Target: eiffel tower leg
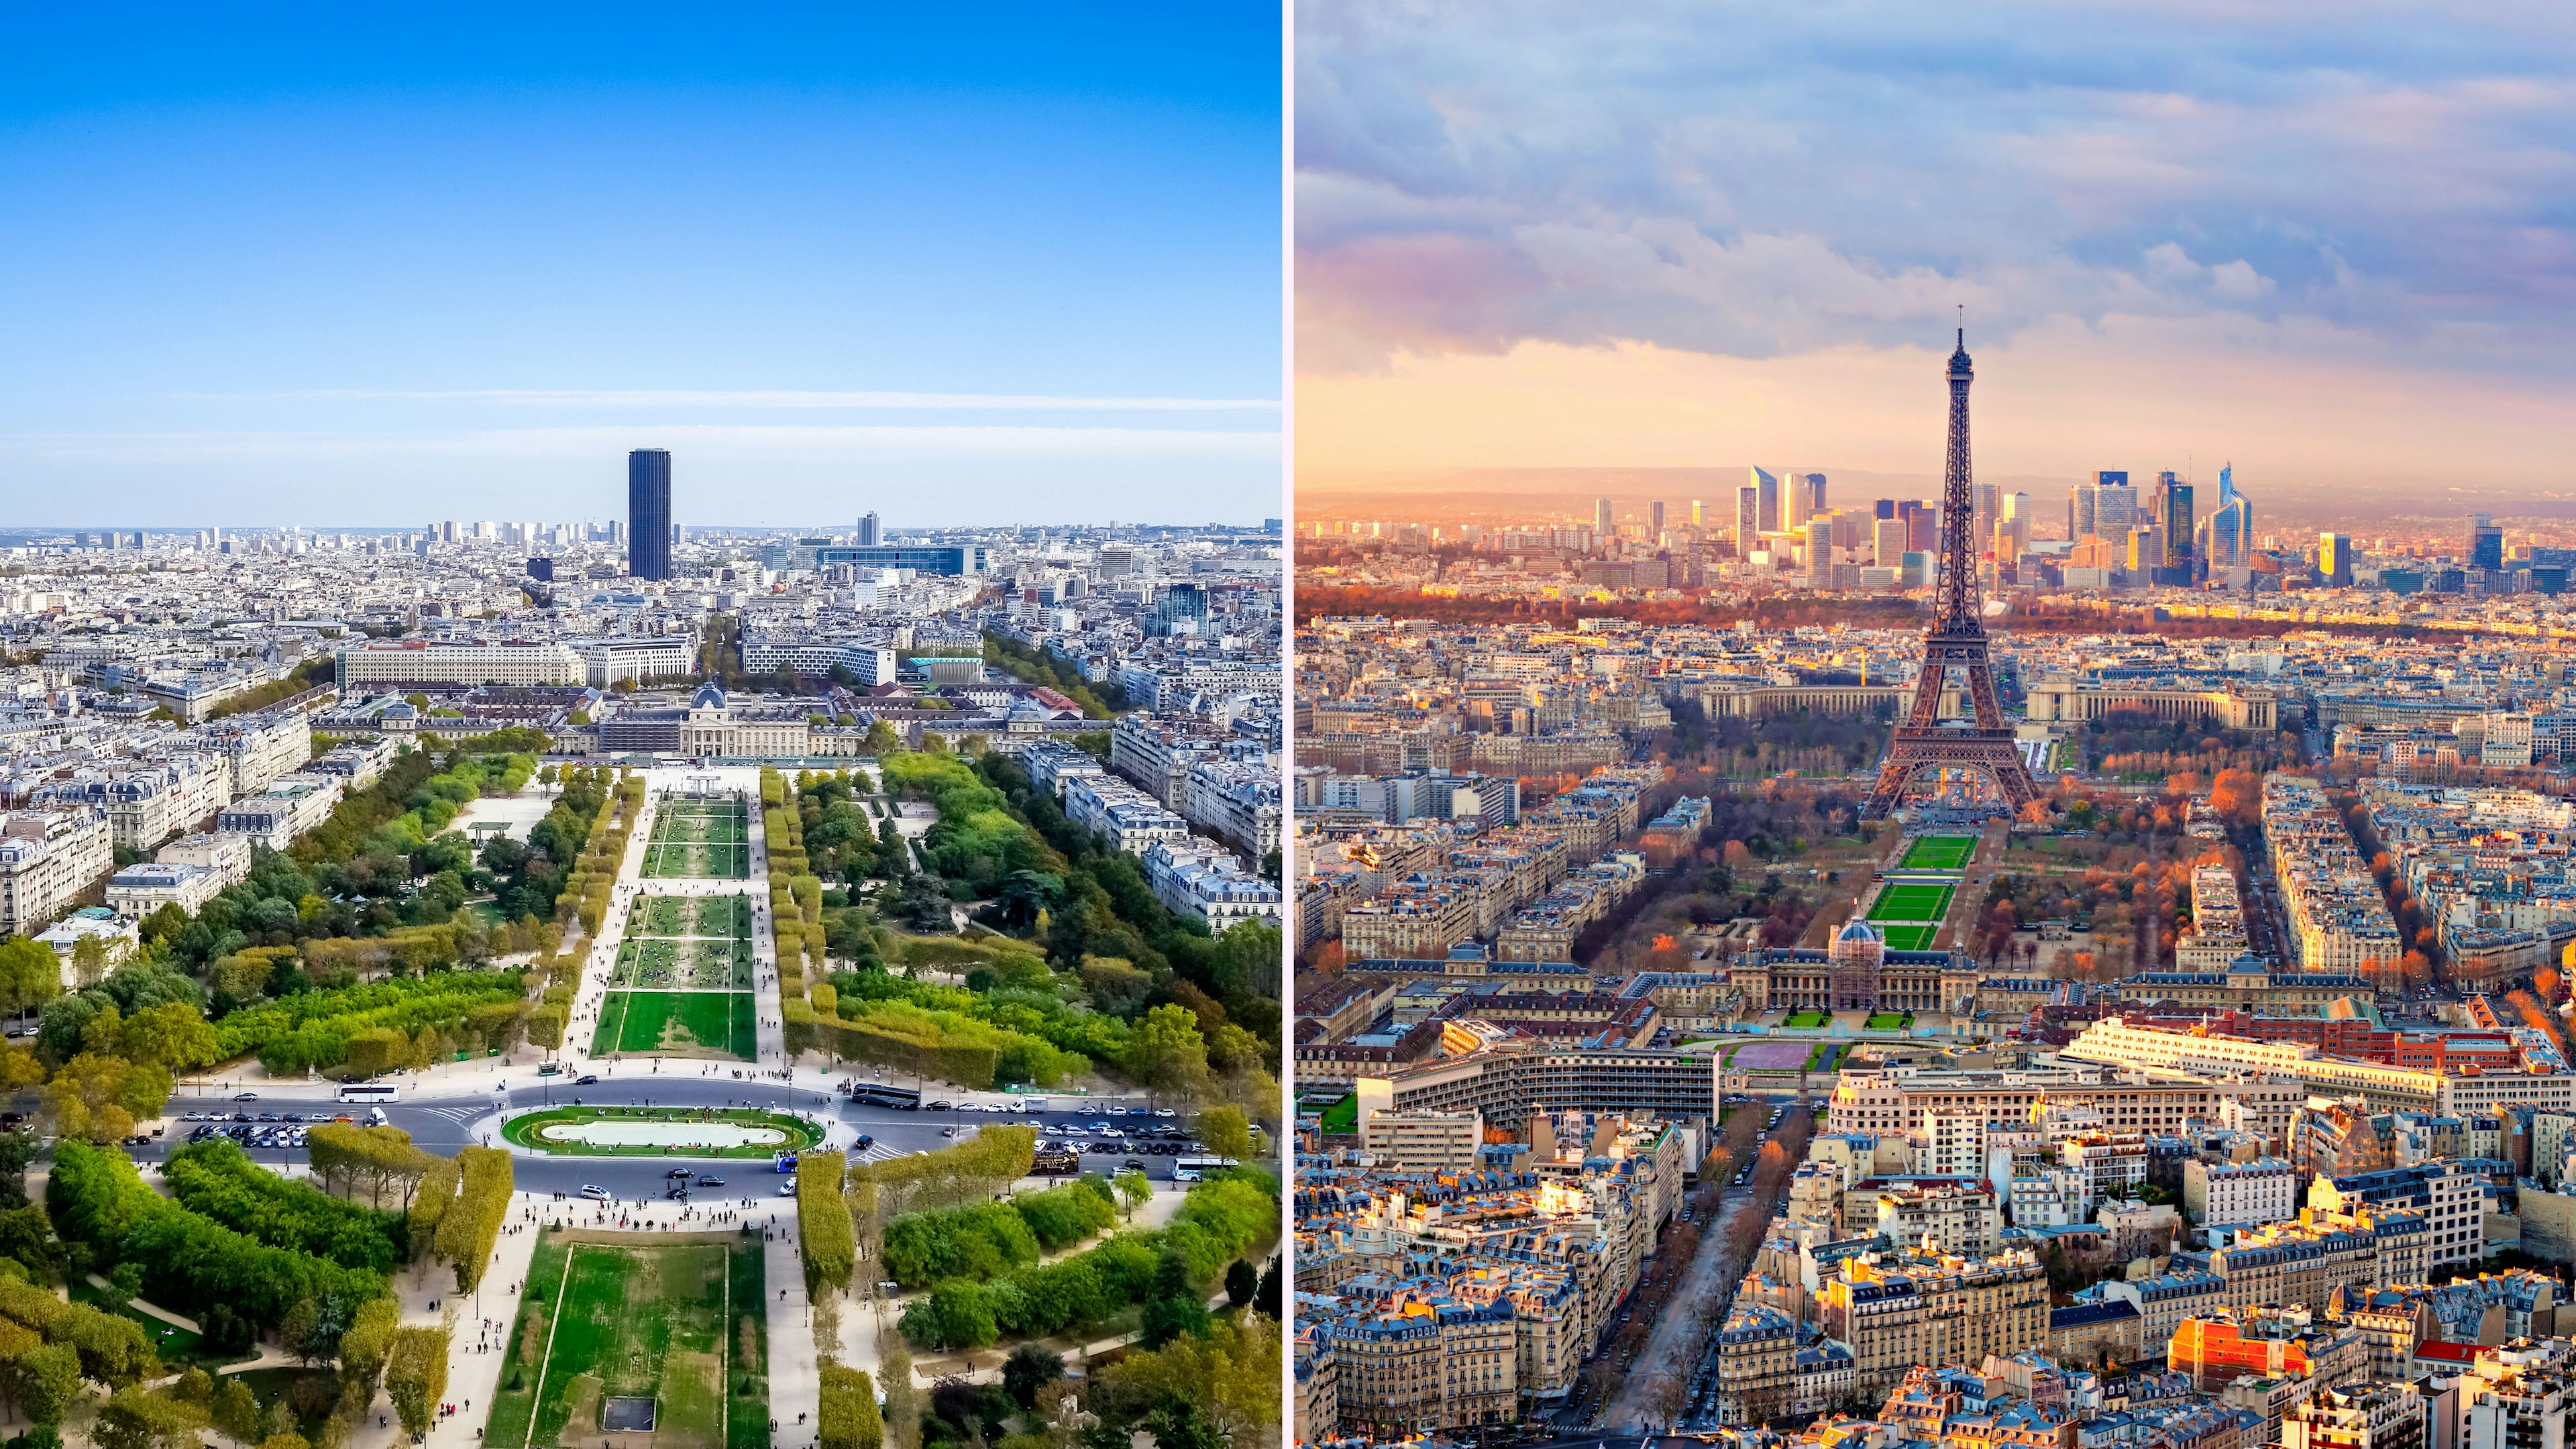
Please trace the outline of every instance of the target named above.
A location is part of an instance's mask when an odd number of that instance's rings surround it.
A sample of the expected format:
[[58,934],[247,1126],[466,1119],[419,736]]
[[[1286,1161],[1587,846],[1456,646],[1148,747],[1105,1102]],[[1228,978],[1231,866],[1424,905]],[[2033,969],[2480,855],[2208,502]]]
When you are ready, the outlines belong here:
[[1913,772],[1913,767],[1892,754],[1883,766],[1869,798],[1859,812],[1860,819],[1873,820],[1886,818],[1900,802],[1906,785]]
[[2003,719],[1993,685],[1990,667],[1983,659],[1966,666],[1968,692],[1977,726],[1989,730],[2003,728]]

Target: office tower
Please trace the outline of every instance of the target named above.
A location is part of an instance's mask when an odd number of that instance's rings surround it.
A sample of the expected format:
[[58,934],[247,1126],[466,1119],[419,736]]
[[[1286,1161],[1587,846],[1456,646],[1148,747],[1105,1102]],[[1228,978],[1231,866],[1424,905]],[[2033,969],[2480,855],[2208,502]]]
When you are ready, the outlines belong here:
[[1167,636],[1182,632],[1203,635],[1207,632],[1209,614],[1207,593],[1198,584],[1177,583],[1170,586],[1149,615],[1147,626],[1149,634]]
[[1597,541],[1605,543],[1614,536],[1612,501],[1605,497],[1596,499],[1594,533]]
[[1872,555],[1874,564],[1884,567],[1899,567],[1903,553],[1908,552],[1909,528],[1905,520],[1883,515],[1873,519],[1871,531]]
[[1899,517],[1897,501],[1892,499],[1878,499],[1873,501],[1871,517],[1876,520],[1889,520]]
[[2503,566],[2503,536],[2501,528],[2491,524],[2489,515],[2471,515],[2466,532],[2466,545],[2463,556],[2463,567],[2500,571]]
[[881,542],[879,515],[874,511],[870,511],[858,520],[855,542],[857,546],[868,547],[878,546]]
[[1782,528],[1780,487],[1778,477],[1755,465],[1751,470],[1751,487],[1758,497],[1758,531],[1762,533],[1778,532]]
[[1692,499],[1690,505],[1690,526],[1695,530],[1705,528],[1702,500]]
[[2328,532],[2319,535],[2318,570],[2326,585],[2338,587],[2348,586],[2353,582],[2352,559],[2352,543],[2349,536]]
[[2187,586],[2195,581],[2193,488],[2169,471],[2159,474],[2155,515],[2156,526],[2161,534],[2163,575],[2155,582],[2176,586]]
[[2095,532],[2095,510],[2097,498],[2094,488],[2090,485],[2080,484],[2070,488],[2067,505],[2067,534],[2070,540],[2080,540]]
[[629,456],[628,552],[631,576],[647,580],[667,580],[671,575],[671,459],[667,449],[634,449]]
[[1932,554],[1938,552],[1938,513],[1934,506],[1919,500],[1904,500],[1899,503],[1898,516],[1908,524],[1908,551]]
[[1803,474],[1804,497],[1810,514],[1832,511],[1828,497],[1827,476],[1820,473]]
[[1808,575],[1811,587],[1826,587],[1831,583],[1834,520],[1830,514],[1818,514],[1805,521],[1805,529]]
[[2018,557],[2028,546],[2034,500],[2028,493],[2016,492],[2000,496],[2000,514],[1995,523],[1995,550],[1998,560],[2009,561]]
[[533,557],[526,561],[525,571],[528,577],[539,582],[552,582],[554,578],[554,560],[550,557]]
[[1755,486],[1746,486],[1738,489],[1735,527],[1738,559],[1748,558],[1757,546],[1760,530],[1759,521],[1760,517],[1759,492]]
[[1650,523],[1649,540],[1659,540],[1664,530],[1665,506],[1661,500],[1650,502]]

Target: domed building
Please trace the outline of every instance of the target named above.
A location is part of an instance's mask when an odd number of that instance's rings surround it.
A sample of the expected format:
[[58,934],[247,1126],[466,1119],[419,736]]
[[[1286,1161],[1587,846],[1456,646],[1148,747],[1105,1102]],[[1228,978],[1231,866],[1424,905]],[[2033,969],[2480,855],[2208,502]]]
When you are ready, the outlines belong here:
[[1829,948],[1829,997],[1832,1010],[1875,1010],[1879,1002],[1887,947],[1883,933],[1856,916],[1837,932]]

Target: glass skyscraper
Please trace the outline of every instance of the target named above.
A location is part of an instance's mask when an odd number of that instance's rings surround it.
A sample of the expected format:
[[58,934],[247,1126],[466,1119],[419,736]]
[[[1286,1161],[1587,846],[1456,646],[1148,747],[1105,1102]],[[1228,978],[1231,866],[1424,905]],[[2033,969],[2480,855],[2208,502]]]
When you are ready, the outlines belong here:
[[671,578],[672,530],[671,503],[671,456],[666,449],[638,449],[630,452],[629,471],[628,550],[631,576],[640,579],[659,581]]

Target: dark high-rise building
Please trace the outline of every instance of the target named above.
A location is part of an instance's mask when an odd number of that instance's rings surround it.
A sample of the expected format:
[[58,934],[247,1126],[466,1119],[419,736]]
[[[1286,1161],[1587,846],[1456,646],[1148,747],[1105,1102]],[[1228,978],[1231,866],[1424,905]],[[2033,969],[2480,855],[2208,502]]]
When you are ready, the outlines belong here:
[[666,449],[638,449],[630,452],[629,468],[628,552],[632,577],[657,581],[670,579],[673,529],[671,513],[671,456]]
[[2491,524],[2489,515],[2473,515],[2467,524],[2463,562],[2466,567],[2500,571],[2503,567],[2503,530]]
[[881,543],[879,514],[872,510],[860,518],[857,526],[855,544],[862,547],[874,547]]
[[1738,489],[1735,528],[1738,559],[1748,558],[1759,545],[1760,525],[1760,496],[1756,487],[1747,485]]
[[2177,586],[2187,586],[2194,582],[2194,529],[2193,486],[2178,480],[2170,471],[2159,474],[2157,521],[2162,531],[2165,575],[2156,582]]
[[1664,530],[1665,514],[1665,504],[1658,500],[1650,503],[1650,540],[1659,539]]
[[1873,520],[1889,520],[1898,518],[1897,501],[1892,499],[1878,499],[1873,502]]
[[533,557],[526,560],[526,575],[531,579],[542,582],[552,582],[554,578],[554,560],[550,557]]
[[1607,542],[1614,534],[1614,522],[1612,502],[1607,498],[1598,498],[1595,507],[1595,534],[1596,542]]
[[1901,500],[1898,506],[1897,516],[1906,522],[1908,528],[1907,547],[1909,551],[1931,553],[1938,549],[1938,509],[1919,500]]

